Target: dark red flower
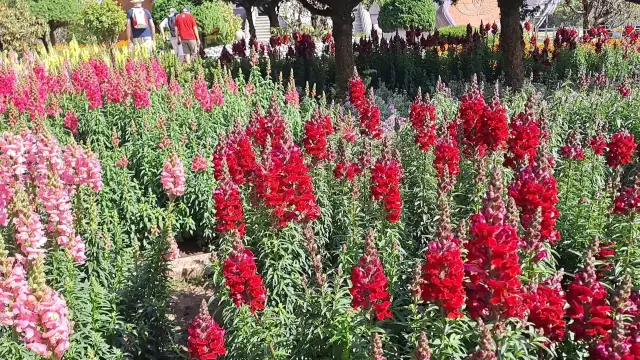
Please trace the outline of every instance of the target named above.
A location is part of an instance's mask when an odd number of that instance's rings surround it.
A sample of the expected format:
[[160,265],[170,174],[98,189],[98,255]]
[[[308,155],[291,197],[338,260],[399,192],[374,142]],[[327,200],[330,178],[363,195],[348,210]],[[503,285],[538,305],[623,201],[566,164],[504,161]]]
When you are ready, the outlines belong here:
[[607,149],[607,140],[604,134],[600,132],[595,137],[591,138],[590,143],[590,145],[596,155],[602,155],[604,154],[606,149]]
[[483,116],[486,106],[484,99],[478,87],[477,78],[473,78],[472,86],[460,100],[460,104],[458,116],[462,124],[463,136],[463,143],[465,147],[465,154],[472,155],[485,156],[486,146],[483,142],[483,138],[482,134],[483,130]]
[[214,178],[219,181],[223,179],[223,162],[226,162],[231,179],[236,184],[241,185],[245,183],[248,179],[254,175],[257,167],[256,157],[248,137],[244,133],[236,131],[230,135],[228,139],[220,141],[213,154],[212,162],[214,166]]
[[250,307],[252,312],[260,310],[264,310],[264,304],[266,300],[266,290],[262,278],[257,272],[257,267],[254,259],[254,255],[250,250],[245,248],[240,239],[236,239],[233,245],[233,249],[229,256],[225,259],[222,270],[226,285],[229,289],[234,304],[239,307],[246,303]]
[[616,133],[612,136],[611,140],[607,145],[606,159],[608,166],[615,168],[619,166],[631,163],[633,159],[634,152],[636,147],[634,135],[630,134],[625,130],[623,130]]
[[363,135],[369,136],[374,139],[380,139],[383,133],[381,125],[381,113],[373,98],[373,92],[368,100],[367,99],[365,103],[359,112],[360,120],[360,133]]
[[71,132],[74,136],[78,134],[78,117],[74,110],[69,110],[66,114],[64,119],[64,123],[63,126]]
[[514,168],[518,166],[524,167],[533,162],[535,158],[542,134],[539,122],[534,116],[532,111],[528,110],[517,115],[511,122],[511,134],[508,143],[508,153],[505,158],[505,165]]
[[456,178],[460,171],[459,165],[460,159],[460,151],[457,142],[453,137],[446,136],[438,140],[434,152],[435,156],[433,164],[437,172],[437,177],[442,177],[445,169],[446,168],[452,180]]
[[317,204],[311,177],[309,173],[309,169],[304,163],[304,157],[301,150],[296,144],[290,143],[274,142],[272,147],[267,153],[263,162],[259,167],[257,174],[256,189],[257,194],[264,200],[267,207],[273,210],[273,215],[277,218],[279,227],[285,227],[291,221],[309,221],[314,220],[320,215],[320,209]]
[[327,148],[328,142],[327,137],[333,134],[334,131],[331,119],[328,114],[323,114],[316,110],[312,119],[305,123],[305,132],[302,141],[305,149],[308,154],[312,156],[312,158],[318,161],[327,159],[328,155]]
[[270,138],[272,142],[279,142],[283,135],[285,123],[285,119],[281,115],[276,103],[272,103],[267,116],[262,115],[262,114],[258,108],[252,116],[252,120],[245,133],[252,139],[254,143],[263,147],[265,146],[268,138]]
[[607,301],[608,294],[606,288],[597,279],[592,249],[587,256],[586,265],[584,269],[575,274],[573,282],[569,286],[567,294],[567,300],[569,307],[567,314],[573,321],[569,326],[570,330],[575,333],[576,340],[583,340],[591,342],[596,341],[600,338],[605,341],[610,337],[608,331],[613,328],[612,310]]
[[364,83],[360,77],[356,73],[350,81],[349,92],[350,96],[349,98],[350,102],[358,111],[362,111],[367,100],[366,95],[366,88]]
[[333,174],[336,179],[346,179],[352,181],[357,176],[361,174],[362,170],[358,163],[354,162],[351,162],[344,160],[336,163],[336,167],[334,169]]
[[377,160],[371,171],[371,189],[373,200],[382,201],[384,205],[387,218],[391,223],[395,223],[399,221],[402,210],[402,201],[400,191],[400,183],[403,173],[402,166],[399,161],[385,155],[385,156]]
[[368,312],[371,311],[379,321],[392,317],[390,309],[391,304],[388,289],[387,279],[375,245],[375,234],[370,231],[365,242],[365,253],[361,256],[357,265],[353,267],[351,278],[352,286],[349,290],[352,296],[352,307],[355,309],[362,309]]
[[626,85],[625,84],[621,84],[619,85],[618,85],[617,89],[621,96],[627,98],[625,97],[629,97],[631,93],[631,89]]
[[465,294],[463,285],[464,273],[464,268],[461,251],[457,240],[450,233],[442,239],[431,242],[425,255],[426,259],[426,263],[422,268],[422,278],[421,293],[423,301],[435,303],[445,312],[448,318],[456,319],[462,316],[461,309],[465,302]]
[[561,276],[557,276],[548,279],[541,284],[533,287],[525,296],[525,303],[529,311],[528,321],[534,324],[535,327],[542,330],[544,335],[552,342],[557,342],[562,341],[565,337],[565,331],[566,323],[564,319],[565,315],[564,307],[566,306],[565,293],[560,285]]
[[188,329],[188,337],[187,341],[190,355],[193,360],[214,360],[226,354],[225,343],[224,339],[225,331],[215,321],[210,315],[205,300],[203,300],[199,313],[192,321]]
[[216,230],[223,234],[233,231],[238,231],[241,236],[244,236],[245,228],[243,206],[241,195],[237,185],[227,178],[222,180],[218,187],[214,190],[213,194],[216,223]]
[[566,158],[570,160],[584,160],[584,151],[580,142],[580,138],[578,132],[572,131],[568,134],[565,145],[562,147],[560,152],[562,157]]
[[436,139],[436,110],[435,105],[432,104],[428,98],[425,102],[422,99],[420,91],[416,100],[411,105],[409,116],[412,125],[416,132],[415,139],[416,144],[424,151],[429,151],[431,147],[435,145]]
[[533,164],[521,170],[517,173],[513,184],[509,186],[509,194],[515,201],[520,210],[520,220],[522,225],[525,229],[529,229],[533,223],[536,211],[539,207],[542,213],[541,230],[540,234],[543,241],[548,241],[553,244],[560,240],[561,236],[559,232],[556,228],[556,222],[560,215],[557,205],[559,201],[558,196],[557,183],[548,165],[544,164]]
[[515,229],[505,220],[506,211],[502,197],[502,177],[499,166],[494,171],[482,211],[471,217],[471,239],[466,245],[468,252],[465,266],[470,282],[466,285],[467,301],[467,307],[472,318],[492,319],[523,318],[526,312],[526,308],[523,302],[523,290],[519,277],[522,271],[519,261],[518,250],[520,240]]

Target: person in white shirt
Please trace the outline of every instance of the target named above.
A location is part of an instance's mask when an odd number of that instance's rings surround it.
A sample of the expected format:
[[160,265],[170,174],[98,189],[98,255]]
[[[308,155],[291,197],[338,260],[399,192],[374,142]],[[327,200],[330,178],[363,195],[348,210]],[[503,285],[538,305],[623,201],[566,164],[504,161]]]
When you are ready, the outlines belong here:
[[[177,10],[175,8],[171,8],[167,17],[165,17],[159,25],[162,36],[164,40],[170,40],[175,55],[182,61],[184,57],[182,46],[178,45],[178,41],[176,35],[175,26],[175,22],[177,14]],[[169,30],[168,33],[165,33],[165,28]]]

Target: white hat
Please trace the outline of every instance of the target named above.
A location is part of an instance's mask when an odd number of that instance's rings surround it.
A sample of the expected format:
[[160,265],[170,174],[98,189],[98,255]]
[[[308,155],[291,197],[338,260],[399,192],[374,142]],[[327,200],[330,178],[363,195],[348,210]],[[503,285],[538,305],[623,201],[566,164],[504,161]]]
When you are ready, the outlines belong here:
[[145,1],[143,0],[132,0],[129,2],[134,3],[142,3]]

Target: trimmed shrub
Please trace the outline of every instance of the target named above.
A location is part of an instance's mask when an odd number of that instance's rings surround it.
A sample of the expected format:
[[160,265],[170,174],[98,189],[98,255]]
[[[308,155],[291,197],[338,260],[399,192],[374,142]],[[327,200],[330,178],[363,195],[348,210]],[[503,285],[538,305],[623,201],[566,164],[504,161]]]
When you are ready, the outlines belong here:
[[436,17],[436,9],[433,1],[429,0],[391,0],[383,5],[380,10],[379,19],[379,25],[384,32],[392,32],[398,29],[406,29],[410,27],[420,27],[427,31],[431,30],[435,27]]

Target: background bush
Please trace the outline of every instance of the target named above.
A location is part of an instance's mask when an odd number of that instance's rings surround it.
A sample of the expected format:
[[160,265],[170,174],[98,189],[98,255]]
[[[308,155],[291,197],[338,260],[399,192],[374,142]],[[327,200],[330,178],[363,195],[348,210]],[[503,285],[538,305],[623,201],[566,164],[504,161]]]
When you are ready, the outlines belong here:
[[44,21],[31,13],[28,4],[25,0],[2,0],[0,3],[0,12],[3,16],[0,16],[0,50],[6,50],[8,49],[19,50],[35,44],[46,33]]
[[398,29],[407,29],[411,27],[420,27],[427,31],[431,30],[435,27],[436,15],[436,10],[434,2],[430,0],[391,0],[383,4],[380,10],[379,17],[379,25],[384,32],[392,32]]
[[115,42],[119,33],[126,29],[126,12],[116,3],[112,0],[103,0],[102,3],[94,3],[90,4],[82,10],[78,23],[78,30],[85,33],[88,38],[92,38],[99,43],[108,43]]
[[233,13],[233,9],[231,5],[217,0],[209,2],[205,2],[201,5],[194,8],[192,12],[196,18],[201,31],[208,35],[212,35],[213,45],[228,44],[234,41],[235,32],[241,29],[242,19]]
[[[465,25],[461,25],[457,26],[446,26],[439,29],[438,30],[441,36],[445,36],[464,37],[467,35],[467,26]],[[476,28],[473,29],[476,30]]]

